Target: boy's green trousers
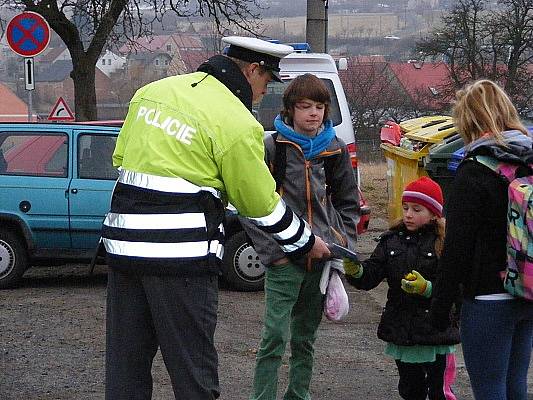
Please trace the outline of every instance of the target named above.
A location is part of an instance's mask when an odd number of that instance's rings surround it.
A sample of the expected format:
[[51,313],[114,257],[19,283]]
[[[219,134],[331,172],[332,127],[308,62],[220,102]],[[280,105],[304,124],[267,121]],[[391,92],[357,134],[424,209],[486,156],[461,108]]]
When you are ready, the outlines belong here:
[[290,339],[291,356],[289,362],[289,381],[284,400],[310,400],[309,387],[312,374],[314,350],[313,346],[323,310],[323,296],[320,292],[319,285],[322,270],[322,266],[311,271],[307,271],[302,267],[289,263],[282,265],[274,265],[267,268],[265,283],[265,313],[261,344],[257,354],[252,396],[250,400],[276,400],[278,376],[278,370],[281,364],[287,341]]

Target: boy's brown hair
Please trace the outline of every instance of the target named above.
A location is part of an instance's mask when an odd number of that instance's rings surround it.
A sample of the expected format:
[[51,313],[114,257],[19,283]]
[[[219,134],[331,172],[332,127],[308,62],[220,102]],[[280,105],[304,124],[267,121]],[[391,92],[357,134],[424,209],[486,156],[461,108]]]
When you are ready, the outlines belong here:
[[281,115],[284,121],[289,125],[293,126],[293,119],[295,104],[306,98],[324,104],[325,106],[323,121],[327,120],[329,113],[329,108],[331,101],[331,96],[324,82],[313,74],[307,73],[294,78],[286,89],[283,95],[283,108],[281,112]]

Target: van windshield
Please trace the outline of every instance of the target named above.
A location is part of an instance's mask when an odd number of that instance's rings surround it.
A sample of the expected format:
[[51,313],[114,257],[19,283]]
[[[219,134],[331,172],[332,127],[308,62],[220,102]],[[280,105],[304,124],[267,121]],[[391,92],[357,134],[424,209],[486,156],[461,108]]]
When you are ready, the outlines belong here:
[[[286,80],[282,83],[278,82],[272,82],[268,84],[267,92],[260,103],[254,105],[253,112],[255,116],[263,126],[266,132],[275,130],[273,123],[276,116],[278,115],[282,108],[282,99],[283,93],[291,80]],[[331,94],[331,101],[329,117],[332,121],[334,126],[339,125],[342,121],[342,119],[338,101],[334,88],[333,82],[329,79],[322,79]]]

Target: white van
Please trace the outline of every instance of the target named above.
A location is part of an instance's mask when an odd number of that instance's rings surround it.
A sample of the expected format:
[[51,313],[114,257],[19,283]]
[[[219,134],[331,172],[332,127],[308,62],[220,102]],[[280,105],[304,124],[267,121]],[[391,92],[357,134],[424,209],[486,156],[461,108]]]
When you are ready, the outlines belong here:
[[[332,120],[337,134],[347,145],[356,177],[359,185],[355,136],[347,101],[338,74],[337,66],[331,55],[319,53],[305,53],[295,52],[282,59],[280,63],[280,73],[283,83],[275,82],[270,83],[267,91],[260,104],[255,106],[253,112],[265,128],[266,135],[271,135],[274,131],[273,121],[282,108],[282,95],[289,82],[297,76],[307,73],[311,73],[323,80],[331,94],[331,103],[329,116]],[[232,289],[246,291],[262,290],[265,270],[254,249],[248,242],[236,215],[228,215],[226,223],[226,240],[223,263],[223,279]],[[362,233],[367,230],[370,211],[360,193],[353,193],[359,197],[362,215],[358,225],[358,232]],[[346,60],[342,58],[339,62],[339,69],[346,69]]]

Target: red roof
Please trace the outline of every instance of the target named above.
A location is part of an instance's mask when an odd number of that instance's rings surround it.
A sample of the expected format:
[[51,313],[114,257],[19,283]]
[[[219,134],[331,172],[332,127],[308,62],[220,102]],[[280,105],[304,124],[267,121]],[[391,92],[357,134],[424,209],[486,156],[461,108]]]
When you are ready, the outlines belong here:
[[204,49],[204,45],[199,36],[195,34],[180,33],[176,33],[171,35],[179,49]]
[[436,109],[441,108],[443,103],[449,103],[451,99],[445,97],[442,93],[442,89],[449,81],[448,75],[449,71],[446,63],[416,63],[390,63],[389,66],[391,70],[395,75],[407,94],[409,94],[413,101],[424,101],[428,107]]
[[140,52],[155,52],[162,48],[169,40],[173,40],[171,35],[157,35],[153,36],[149,36],[141,37],[135,40],[136,45],[130,44],[129,43],[122,46],[119,50],[120,53],[128,53],[136,50]]
[[0,101],[0,122],[24,122],[28,121],[28,109],[26,103],[23,101],[13,92],[6,86],[0,83],[0,97],[3,101]]
[[201,64],[216,53],[205,50],[180,50],[179,55],[181,59],[185,65],[187,72],[194,72],[199,66]]
[[176,33],[169,35],[158,35],[141,37],[135,40],[136,45],[130,44],[123,45],[118,51],[124,54],[132,51],[145,52],[149,52],[166,51],[165,46],[169,42],[176,47],[172,50],[175,51],[178,49],[195,50],[203,50],[204,46],[199,36],[195,34],[181,33]]

